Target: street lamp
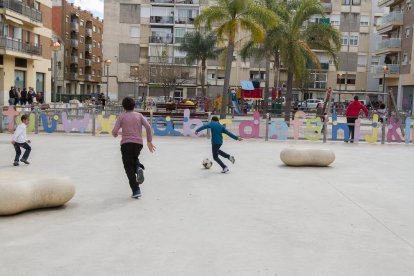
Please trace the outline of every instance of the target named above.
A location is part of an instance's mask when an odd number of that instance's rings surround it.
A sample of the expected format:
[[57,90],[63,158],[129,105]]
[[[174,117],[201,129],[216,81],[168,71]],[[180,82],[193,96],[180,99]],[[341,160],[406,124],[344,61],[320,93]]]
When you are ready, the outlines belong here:
[[339,87],[339,97],[338,101],[341,102],[341,92],[342,78],[343,74],[342,73],[338,73],[340,74],[337,74],[337,76],[339,79],[340,84]]
[[51,50],[53,51],[54,55],[54,63],[53,67],[54,67],[53,73],[54,77],[54,83],[53,81],[54,86],[53,91],[53,98],[52,102],[56,102],[57,94],[57,54],[61,47],[61,44],[57,41],[56,41],[51,44]]
[[106,93],[106,97],[108,100],[109,90],[109,67],[112,63],[113,62],[109,59],[108,59],[104,61],[104,65],[106,66],[106,74],[107,82]]

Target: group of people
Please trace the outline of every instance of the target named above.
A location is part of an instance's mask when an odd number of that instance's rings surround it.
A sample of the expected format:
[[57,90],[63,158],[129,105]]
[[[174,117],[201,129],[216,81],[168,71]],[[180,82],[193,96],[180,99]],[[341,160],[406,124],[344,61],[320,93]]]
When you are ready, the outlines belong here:
[[31,105],[36,102],[43,104],[43,97],[41,93],[39,92],[36,93],[32,87],[29,87],[29,89],[23,88],[24,89],[17,88],[12,86],[10,90],[9,91],[9,104],[10,106],[17,105],[27,105],[27,104]]

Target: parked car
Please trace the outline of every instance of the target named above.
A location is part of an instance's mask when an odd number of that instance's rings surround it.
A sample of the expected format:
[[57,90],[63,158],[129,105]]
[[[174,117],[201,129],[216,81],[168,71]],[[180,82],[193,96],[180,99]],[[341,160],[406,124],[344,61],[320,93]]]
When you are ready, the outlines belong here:
[[317,99],[307,99],[307,100],[299,104],[298,107],[299,109],[304,110],[316,109],[319,102],[323,104],[323,100]]

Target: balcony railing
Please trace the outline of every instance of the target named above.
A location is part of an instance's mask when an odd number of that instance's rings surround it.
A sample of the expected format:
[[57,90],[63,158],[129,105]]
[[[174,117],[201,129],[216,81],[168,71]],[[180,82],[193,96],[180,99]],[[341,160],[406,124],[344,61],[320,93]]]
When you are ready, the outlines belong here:
[[196,65],[196,62],[194,62],[190,64],[187,63],[187,59],[184,57],[164,57],[154,56],[150,56],[149,62],[152,63],[168,64],[185,65]]
[[[399,73],[399,69],[400,65],[398,64],[387,64],[388,69],[386,73],[386,76],[391,74],[394,75],[398,75]],[[379,65],[374,67],[374,73],[377,74],[383,75],[384,73],[383,66]]]
[[384,49],[391,48],[401,48],[401,39],[397,38],[393,38],[389,39],[383,40],[377,44],[377,51]]
[[71,31],[79,32],[79,23],[77,22],[71,22]]
[[42,21],[42,14],[40,11],[33,8],[19,1],[15,0],[0,0],[0,8],[4,8],[9,9],[22,15],[30,18],[30,20],[41,23]]
[[402,25],[403,19],[403,13],[401,12],[397,12],[395,11],[385,16],[380,19],[379,27],[383,27],[381,26],[383,25],[394,22],[400,22]]
[[85,59],[85,66],[92,66],[92,60],[90,59]]
[[70,79],[71,80],[77,80],[78,78],[78,74],[76,73],[70,73],[70,77],[69,75]]
[[175,22],[177,24],[194,24],[194,18],[192,17],[180,17],[176,19]]
[[152,43],[157,43],[172,44],[173,42],[173,38],[171,33],[171,36],[150,36],[149,38],[149,42]]
[[71,56],[71,63],[78,63],[79,59],[79,57],[77,56]]
[[76,39],[71,39],[71,47],[78,48],[79,46],[79,41]]
[[174,4],[174,0],[151,0],[150,2],[152,3],[161,4]]
[[91,28],[86,28],[86,36],[88,37],[92,37],[93,31]]
[[173,16],[150,16],[150,23],[167,24],[173,24],[174,20]]
[[42,54],[42,49],[41,45],[36,45],[28,43],[23,43],[19,40],[14,39],[5,37],[0,37],[0,48],[25,53],[32,55],[36,55],[41,56]]
[[200,4],[200,1],[198,0],[175,0],[176,4],[183,4],[192,5],[192,4],[196,5]]
[[180,43],[178,44],[183,43],[184,43],[185,39],[184,37],[175,37],[175,43]]

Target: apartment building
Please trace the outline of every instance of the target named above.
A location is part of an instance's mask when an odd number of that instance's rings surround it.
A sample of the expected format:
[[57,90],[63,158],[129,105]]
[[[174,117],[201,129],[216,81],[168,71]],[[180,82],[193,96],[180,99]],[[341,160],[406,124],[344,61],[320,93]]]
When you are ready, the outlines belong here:
[[[388,13],[382,17],[379,25],[376,30],[384,37],[378,44],[376,53],[381,57],[381,63],[377,69],[377,77],[381,79],[382,83],[385,87],[380,87],[386,91],[392,91],[397,101],[398,108],[413,115],[414,105],[414,87],[413,36],[414,14],[411,0],[380,0],[378,3],[379,7],[387,8]],[[386,67],[384,72],[384,65]]]
[[51,58],[51,53],[50,46],[52,34],[52,1],[48,0],[39,0],[35,1],[29,0],[24,1],[14,0],[0,0],[0,106],[8,104],[9,93],[8,92],[12,86],[22,89],[32,87],[38,92],[42,93],[46,102],[50,102],[51,98],[51,74],[50,70]]
[[[201,69],[197,66],[186,65],[185,53],[178,52],[177,48],[186,32],[194,30],[193,19],[204,8],[214,4],[214,0],[149,0],[133,0],[126,3],[110,0],[105,2],[105,10],[104,59],[110,59],[112,63],[109,69],[109,91],[113,98],[121,98],[126,95],[143,95],[160,96],[166,93],[156,76],[160,71],[158,66],[175,65],[178,71],[177,82],[169,87],[169,96],[180,97],[193,97],[201,94],[200,84],[196,85],[197,76]],[[299,80],[295,82],[294,100],[300,100],[307,98],[324,98],[325,90],[329,86],[339,91],[366,91],[371,89],[378,91],[378,81],[373,80],[371,72],[371,62],[374,49],[369,48],[375,38],[379,39],[374,33],[374,10],[371,0],[322,0],[327,12],[326,18],[312,18],[309,23],[318,23],[333,24],[343,35],[340,57],[340,68],[336,69],[333,62],[323,52],[318,53],[321,63],[322,70],[309,70],[309,75],[306,82]],[[274,68],[273,63],[269,76],[265,75],[265,62],[252,59],[243,61],[236,51],[234,57],[230,81],[230,86],[239,86],[242,80],[257,80],[263,88],[265,79],[269,77],[270,87],[282,87],[288,77],[283,68]],[[224,69],[222,60],[207,60],[207,92],[210,97],[220,94],[224,83]],[[141,81],[142,76],[137,76],[132,73],[144,65],[150,66],[149,84]],[[238,40],[248,39],[245,34],[239,34]],[[352,95],[345,96],[341,99],[351,98]]]
[[92,95],[102,92],[101,86],[103,73],[103,54],[102,50],[103,46],[103,20],[95,16],[90,12],[82,9],[64,0],[53,0],[53,31],[59,37],[64,49],[63,62],[58,62],[57,70],[62,70],[63,80],[56,80],[58,84],[57,91],[58,96],[64,94],[64,99],[70,99],[76,97],[81,99],[90,97]]

